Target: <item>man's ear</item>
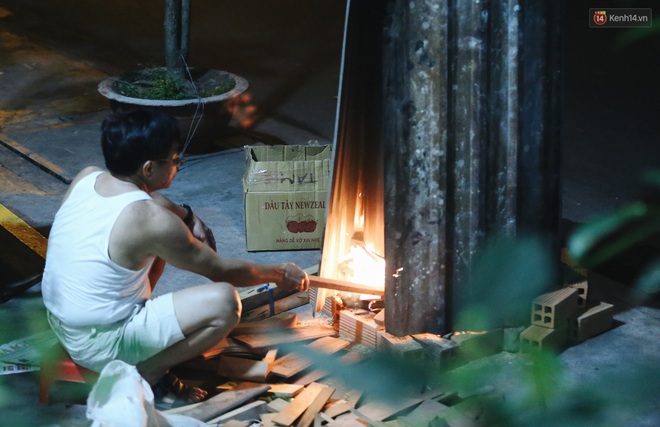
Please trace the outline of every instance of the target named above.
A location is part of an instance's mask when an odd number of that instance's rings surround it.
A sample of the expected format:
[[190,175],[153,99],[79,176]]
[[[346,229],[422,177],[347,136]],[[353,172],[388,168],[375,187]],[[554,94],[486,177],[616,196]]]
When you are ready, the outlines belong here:
[[149,178],[153,175],[153,170],[154,162],[150,160],[149,160],[144,163],[143,164],[142,168],[142,172],[145,177]]

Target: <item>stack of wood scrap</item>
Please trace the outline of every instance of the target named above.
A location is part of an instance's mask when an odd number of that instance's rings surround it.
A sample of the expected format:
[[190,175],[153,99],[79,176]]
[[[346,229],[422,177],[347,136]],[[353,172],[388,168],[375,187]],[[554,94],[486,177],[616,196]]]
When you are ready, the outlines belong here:
[[335,354],[343,364],[359,363],[368,358],[368,354],[350,349],[351,342],[337,337],[337,330],[322,324],[299,325],[295,313],[283,313],[266,320],[257,322],[242,322],[222,345],[190,364],[213,372],[218,378],[218,386],[207,401],[166,411],[192,417],[211,425],[233,427],[262,426],[326,426],[333,427],[369,425],[376,426],[389,426],[428,425],[468,426],[476,425],[474,417],[457,410],[457,394],[438,390],[387,402],[376,400],[358,390],[347,388],[326,372],[314,366],[314,362],[295,352],[281,354],[281,344],[296,341],[314,351],[325,354]]
[[384,328],[374,320],[376,314],[367,310],[341,310],[339,316],[339,336],[353,342],[359,343],[375,351],[377,347],[377,333]]
[[328,372],[315,366],[313,361],[293,351],[286,353],[283,345],[295,342],[315,352],[327,355],[334,354],[340,363],[347,364],[359,363],[368,358],[368,353],[351,348],[353,343],[369,344],[366,350],[376,350],[378,340],[390,352],[410,355],[409,346],[437,346],[437,338],[424,336],[399,338],[383,335],[383,315],[379,319],[370,312],[365,316],[350,312],[343,313],[344,336],[339,336],[337,329],[320,321],[301,324],[297,315],[287,310],[308,303],[308,297],[299,293],[281,294],[271,284],[246,290],[241,295],[244,311],[241,322],[226,339],[200,357],[187,363],[187,367],[212,375],[214,391],[207,401],[166,411],[192,417],[211,425],[234,427],[258,426],[315,426],[326,425],[332,427],[370,425],[377,426],[383,425],[404,426],[414,421],[415,425],[472,426],[474,420],[453,408],[457,394],[437,391],[389,402],[378,401],[358,390],[347,389]]
[[402,427],[407,426],[431,426],[470,427],[478,425],[477,420],[483,416],[483,405],[486,400],[468,399],[458,399],[456,393],[449,393],[437,390],[414,396],[389,401],[371,400],[358,391],[350,390],[341,391],[332,385],[314,381],[306,386],[278,393],[278,386],[248,382],[242,382],[204,402],[166,411],[192,417],[211,425],[234,427],[263,426],[267,427],[286,426],[306,427],[311,426],[345,427],[352,426]]

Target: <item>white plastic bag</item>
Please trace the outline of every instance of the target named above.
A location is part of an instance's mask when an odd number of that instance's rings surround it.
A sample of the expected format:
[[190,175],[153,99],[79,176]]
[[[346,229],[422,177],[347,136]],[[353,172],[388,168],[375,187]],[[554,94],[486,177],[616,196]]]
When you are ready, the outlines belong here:
[[140,375],[135,367],[117,360],[108,363],[102,371],[87,400],[87,418],[92,421],[92,427],[207,427],[205,423],[190,417],[174,414],[164,414],[155,409],[153,393],[150,386]]

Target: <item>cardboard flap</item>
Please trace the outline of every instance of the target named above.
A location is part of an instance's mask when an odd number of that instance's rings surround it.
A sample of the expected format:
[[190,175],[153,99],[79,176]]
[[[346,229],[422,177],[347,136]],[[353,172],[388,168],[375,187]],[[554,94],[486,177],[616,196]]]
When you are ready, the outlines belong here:
[[295,191],[327,191],[330,173],[331,146],[326,145],[322,146],[245,146],[247,164],[243,180],[244,192],[263,191],[273,192],[278,191],[288,192]]

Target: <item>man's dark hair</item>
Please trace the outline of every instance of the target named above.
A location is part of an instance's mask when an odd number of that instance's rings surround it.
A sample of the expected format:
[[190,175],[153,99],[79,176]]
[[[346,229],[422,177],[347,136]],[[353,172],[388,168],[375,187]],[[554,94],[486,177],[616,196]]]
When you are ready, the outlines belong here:
[[148,110],[137,110],[125,113],[116,113],[108,117],[103,121],[102,128],[101,144],[106,166],[111,173],[123,176],[135,174],[145,161],[163,159],[167,158],[173,150],[180,146],[180,139],[178,123],[172,116],[160,112]]

